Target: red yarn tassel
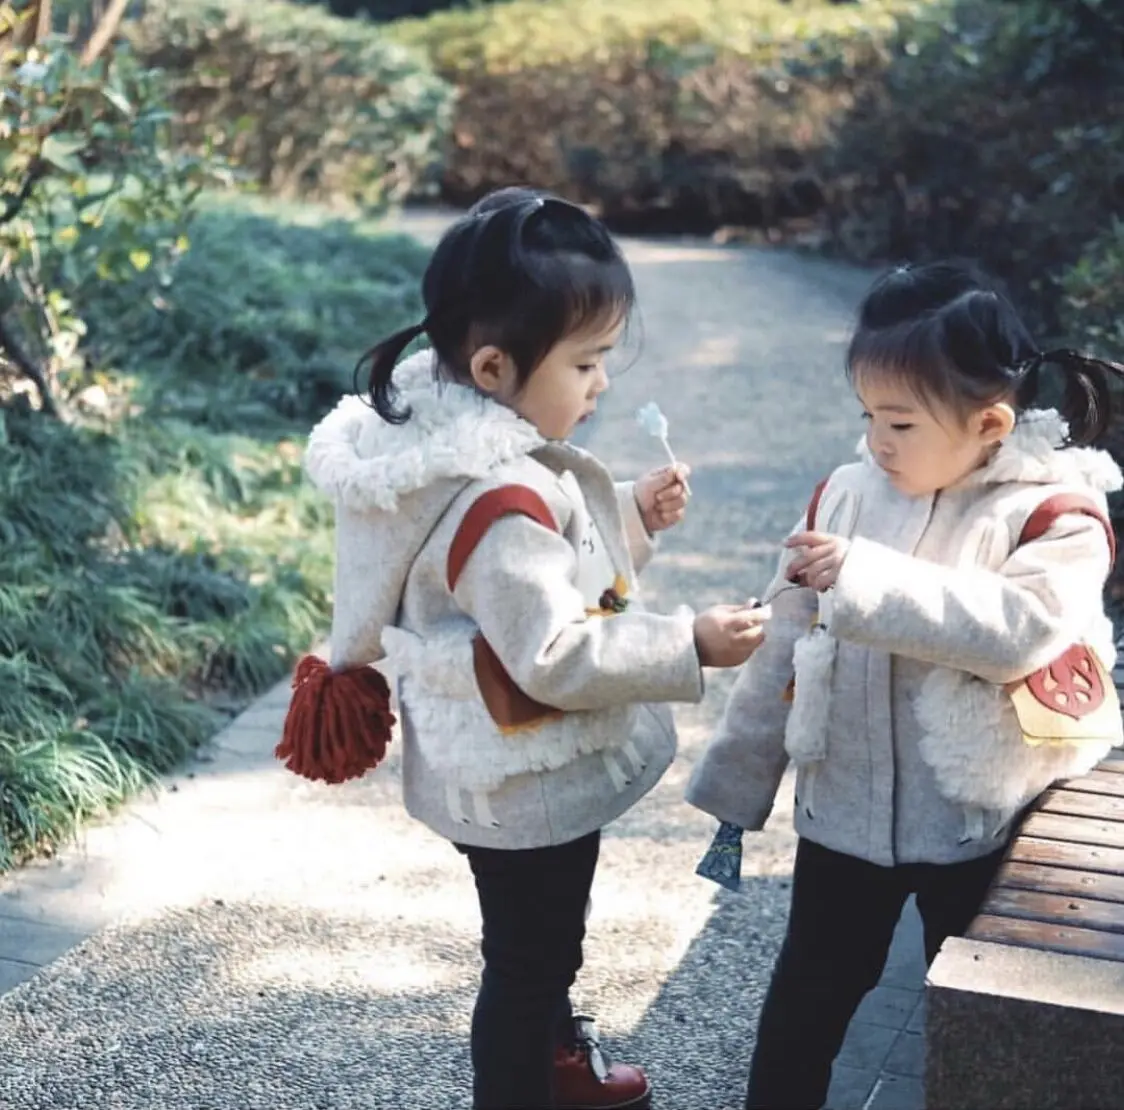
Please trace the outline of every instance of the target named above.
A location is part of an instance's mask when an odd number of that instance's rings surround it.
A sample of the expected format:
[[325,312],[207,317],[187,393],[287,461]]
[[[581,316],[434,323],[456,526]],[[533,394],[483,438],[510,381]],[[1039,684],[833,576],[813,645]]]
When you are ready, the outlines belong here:
[[324,659],[309,654],[299,661],[292,682],[294,693],[285,721],[282,739],[274,753],[293,772],[311,780],[337,784],[360,776],[379,765],[383,758],[396,720],[390,709],[390,690],[385,678],[375,669],[363,665],[334,673]]

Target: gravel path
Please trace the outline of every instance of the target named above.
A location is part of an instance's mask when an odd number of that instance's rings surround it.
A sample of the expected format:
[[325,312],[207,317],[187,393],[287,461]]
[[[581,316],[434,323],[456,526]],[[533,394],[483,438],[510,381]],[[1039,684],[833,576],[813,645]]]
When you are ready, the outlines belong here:
[[[80,848],[0,884],[0,915],[84,934],[113,922],[0,999],[0,1105],[11,1110],[351,1110],[459,1110],[468,1105],[467,1027],[478,971],[478,916],[466,867],[454,850],[408,819],[399,806],[396,761],[361,783],[325,789],[286,776],[269,759],[286,696],[280,687],[222,736],[211,758],[178,777],[175,790],[86,835]],[[736,600],[763,588],[782,536],[819,477],[850,454],[861,428],[840,367],[851,309],[868,278],[860,272],[785,254],[674,241],[628,243],[644,307],[640,356],[616,381],[586,439],[622,476],[662,462],[659,448],[634,425],[633,412],[652,398],[669,414],[673,446],[694,468],[690,521],[670,536],[645,582],[650,605]],[[682,756],[660,788],[608,832],[594,895],[587,960],[574,1001],[596,1013],[611,1050],[648,1066],[662,1110],[728,1110],[739,1106],[757,1009],[783,926],[792,846],[790,794],[747,852],[745,893],[731,896],[692,875],[713,823],[681,803],[683,785],[722,706],[729,679],[717,678],[703,707],[681,709]]]

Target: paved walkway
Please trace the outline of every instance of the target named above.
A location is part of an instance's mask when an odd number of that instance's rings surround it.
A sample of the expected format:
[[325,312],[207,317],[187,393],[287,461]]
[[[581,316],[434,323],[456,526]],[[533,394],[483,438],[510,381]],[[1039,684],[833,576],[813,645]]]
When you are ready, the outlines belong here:
[[[454,1110],[467,1105],[467,1028],[478,971],[478,920],[468,872],[454,850],[405,816],[398,801],[397,757],[363,782],[330,789],[305,783],[281,771],[271,758],[288,694],[282,684],[219,736],[212,751],[110,823],[89,829],[75,848],[0,882],[0,1013],[0,1105],[8,1110],[351,1110]],[[817,479],[852,451],[861,427],[839,367],[849,318],[867,275],[810,259],[689,242],[628,243],[644,306],[641,356],[617,381],[587,439],[623,475],[661,462],[660,451],[634,426],[634,409],[654,397],[669,415],[674,448],[694,466],[692,511],[646,576],[648,599],[657,606],[730,600],[761,591],[784,534]],[[661,1110],[738,1110],[760,1002],[784,924],[791,867],[791,784],[787,784],[768,828],[749,843],[744,894],[731,895],[693,876],[713,825],[681,802],[683,786],[721,710],[730,677],[719,676],[703,706],[681,708],[682,757],[658,789],[608,833],[594,895],[587,960],[574,1001],[595,1012],[612,1048],[649,1066]],[[922,963],[916,921],[905,918],[883,983],[868,1000],[850,1032],[831,1097],[833,1110],[920,1110]],[[409,228],[429,234],[435,224],[414,219]]]

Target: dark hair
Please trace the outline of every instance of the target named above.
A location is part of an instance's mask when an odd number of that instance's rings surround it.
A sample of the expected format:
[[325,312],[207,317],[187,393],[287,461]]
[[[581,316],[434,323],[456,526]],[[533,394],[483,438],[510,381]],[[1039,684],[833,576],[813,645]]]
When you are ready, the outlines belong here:
[[1113,415],[1109,376],[1124,378],[1124,366],[1064,348],[1041,351],[1002,289],[969,262],[946,261],[896,268],[879,278],[864,298],[847,355],[847,371],[850,381],[867,374],[887,375],[901,381],[927,403],[937,402],[963,415],[980,406],[1008,400],[1021,410],[1040,402],[1049,384],[1043,380],[1044,367],[1055,367],[1062,377],[1056,406],[1069,426],[1069,444],[1088,444],[1104,433]]
[[383,420],[395,424],[407,421],[411,412],[397,408],[393,371],[407,346],[422,335],[427,334],[441,368],[457,381],[468,381],[470,355],[481,346],[494,345],[512,357],[522,386],[557,342],[585,327],[601,322],[627,321],[636,300],[632,277],[619,249],[603,225],[579,207],[554,196],[521,187],[500,189],[483,198],[445,232],[433,253],[422,280],[425,320],[384,339],[361,358],[355,376],[368,364],[370,401]]

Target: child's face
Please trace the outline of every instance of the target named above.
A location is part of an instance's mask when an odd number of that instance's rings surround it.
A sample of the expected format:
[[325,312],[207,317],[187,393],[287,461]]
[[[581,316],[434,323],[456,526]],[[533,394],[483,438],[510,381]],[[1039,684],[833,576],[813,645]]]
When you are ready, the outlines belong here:
[[896,489],[909,496],[925,496],[954,485],[983,464],[1011,430],[1014,423],[1014,413],[1006,404],[994,404],[976,410],[966,417],[941,404],[921,400],[905,384],[876,375],[856,377],[856,391],[863,406],[868,427],[866,439],[872,455]]
[[478,372],[477,361],[482,352],[474,356],[473,376],[479,385],[535,426],[544,437],[553,440],[565,440],[571,435],[579,423],[591,416],[596,409],[597,399],[608,387],[609,381],[605,368],[605,357],[618,342],[624,325],[619,319],[608,325],[598,325],[566,337],[553,347],[520,388],[517,383],[513,366],[507,356],[501,355],[493,367],[484,366],[484,374]]

